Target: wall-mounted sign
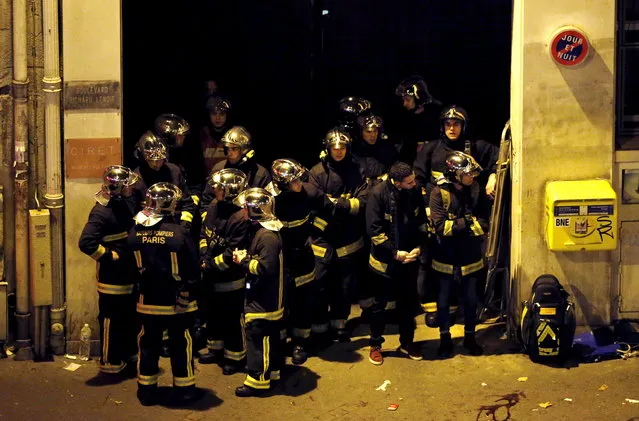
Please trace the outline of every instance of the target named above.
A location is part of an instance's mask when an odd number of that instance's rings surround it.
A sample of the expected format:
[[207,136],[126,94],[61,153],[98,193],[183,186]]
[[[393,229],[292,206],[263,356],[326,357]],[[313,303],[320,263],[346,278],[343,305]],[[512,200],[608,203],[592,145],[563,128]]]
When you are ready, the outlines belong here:
[[550,46],[550,53],[553,59],[558,63],[564,66],[574,66],[583,62],[589,53],[590,48],[590,44],[585,34],[577,28],[571,27],[560,28],[552,38]]
[[66,139],[65,144],[65,177],[71,179],[76,178],[102,178],[104,170],[107,166],[114,165],[121,165],[122,159],[120,138],[98,138],[96,139]]
[[64,106],[65,110],[100,109],[120,109],[120,86],[118,81],[71,81],[64,84]]

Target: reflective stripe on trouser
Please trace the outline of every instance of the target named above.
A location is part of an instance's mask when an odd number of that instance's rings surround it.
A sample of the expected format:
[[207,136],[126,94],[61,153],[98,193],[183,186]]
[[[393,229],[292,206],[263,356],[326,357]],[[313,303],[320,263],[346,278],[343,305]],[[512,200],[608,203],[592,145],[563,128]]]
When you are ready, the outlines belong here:
[[[469,276],[460,276],[461,282],[456,282],[454,274],[449,274],[439,273],[439,293],[437,305],[437,320],[441,332],[448,332],[450,328],[451,312],[451,302],[453,302],[453,297],[458,297],[463,301],[464,307],[464,321],[465,331],[474,331],[476,326],[477,296],[476,288],[477,278],[474,273]],[[461,271],[457,267],[456,271]]]
[[282,353],[280,335],[280,322],[260,319],[256,319],[246,324],[247,342],[247,375],[244,382],[245,385],[256,389],[270,389],[271,372],[280,372],[282,360],[281,355]]
[[135,309],[136,303],[134,294],[109,294],[99,293],[99,316],[101,349],[99,366],[102,372],[109,373],[119,373],[125,366],[124,362],[129,358],[137,353],[136,336],[139,330],[139,324]]
[[194,325],[194,317],[193,312],[167,316],[140,314],[142,328],[138,337],[139,354],[138,359],[138,388],[156,387],[159,370],[158,366],[162,343],[162,333],[166,328],[169,333],[169,343],[174,387],[190,387],[195,385],[194,363],[192,352],[192,340],[188,329]]
[[[225,292],[213,292],[210,297],[210,302],[207,307],[206,320],[207,347],[212,351],[224,349],[224,357],[236,361],[240,361],[246,357],[246,341],[243,312],[245,289],[241,289]],[[207,346],[210,342],[214,347]]]

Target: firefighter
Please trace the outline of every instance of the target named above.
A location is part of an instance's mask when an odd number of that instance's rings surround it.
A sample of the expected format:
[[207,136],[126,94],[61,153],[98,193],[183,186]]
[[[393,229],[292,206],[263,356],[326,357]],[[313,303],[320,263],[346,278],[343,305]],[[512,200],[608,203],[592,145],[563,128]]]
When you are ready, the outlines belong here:
[[135,295],[136,272],[132,253],[126,242],[130,228],[133,226],[133,217],[135,213],[135,203],[131,198],[132,186],[137,180],[137,174],[124,166],[110,166],[104,171],[102,189],[96,193],[96,203],[90,213],[79,240],[79,249],[98,262],[97,281],[100,333],[100,338],[102,345],[99,364],[101,372],[112,374],[121,372],[136,353],[135,338],[136,334]]
[[371,239],[371,253],[369,257],[369,265],[375,297],[370,316],[370,327],[371,331],[369,361],[377,366],[383,363],[381,348],[385,326],[385,311],[388,302],[396,301],[400,339],[399,351],[414,360],[423,360],[421,350],[414,344],[415,315],[418,307],[417,284],[418,258],[425,243],[427,232],[425,208],[422,195],[416,187],[415,175],[411,167],[403,162],[397,162],[390,168],[388,179],[376,185],[369,194],[366,209],[366,221],[367,233]]
[[[322,160],[310,170],[310,182],[328,198],[323,208],[316,211],[313,219],[312,248],[316,259],[316,278],[320,291],[318,295],[318,308],[315,313],[315,320],[311,328],[318,342],[324,342],[323,338],[334,336],[341,342],[350,342],[350,334],[346,328],[346,324],[350,311],[351,292],[356,286],[356,277],[362,248],[364,244],[363,233],[363,222],[364,200],[358,195],[364,185],[364,181],[351,155],[352,139],[341,127],[329,130],[324,140],[325,149],[320,156]],[[329,320],[333,335],[327,335]]]
[[[252,146],[251,136],[245,128],[240,126],[234,126],[225,133],[221,141],[225,151],[226,159],[217,163],[213,168],[213,172],[226,168],[233,168],[241,170],[247,177],[247,182],[249,187],[256,187],[265,188],[271,181],[271,177],[267,169],[255,161],[255,152]],[[204,192],[202,205],[205,210],[213,198],[213,193],[211,185],[207,185]]]
[[142,328],[138,336],[139,355],[137,396],[141,404],[147,406],[157,404],[157,388],[159,373],[159,360],[162,344],[163,331],[168,329],[173,383],[170,398],[171,403],[177,405],[186,404],[201,398],[201,391],[195,388],[195,378],[191,336],[189,330],[193,325],[197,303],[194,299],[193,292],[199,277],[197,254],[192,238],[184,227],[176,222],[176,212],[183,193],[174,185],[162,182],[152,185],[146,192],[145,208],[135,216],[135,224],[128,237],[128,242],[133,251],[140,276],[140,294],[136,309],[141,318]]
[[230,100],[218,95],[214,95],[209,97],[206,103],[206,109],[208,117],[205,124],[200,131],[200,140],[205,162],[207,176],[212,174],[214,166],[219,162],[225,160],[225,154],[224,147],[221,141],[223,136],[231,126],[231,115],[232,106]]
[[315,260],[310,240],[311,224],[311,212],[323,205],[324,196],[312,185],[305,181],[309,171],[293,159],[277,159],[272,164],[271,171],[274,181],[266,188],[275,198],[275,214],[284,226],[280,231],[282,242],[285,270],[287,277],[287,293],[288,323],[291,328],[292,344],[292,363],[298,365],[302,364],[308,359],[308,340],[311,332],[312,312],[315,307],[315,298],[317,294],[315,279]]
[[241,267],[233,264],[233,251],[237,248],[245,249],[250,222],[239,206],[232,202],[246,187],[246,175],[239,170],[230,168],[213,172],[208,182],[212,187],[216,197],[208,207],[200,236],[200,262],[203,275],[203,294],[206,298],[206,328],[208,353],[200,356],[199,360],[200,364],[209,364],[223,361],[222,368],[224,375],[230,375],[242,369],[245,365],[246,351],[243,311],[245,292],[245,274]]
[[235,250],[233,254],[234,262],[242,267],[247,275],[246,282],[245,317],[248,353],[247,354],[247,375],[243,385],[236,388],[235,393],[237,397],[246,397],[262,395],[270,390],[272,380],[279,380],[281,365],[283,361],[280,336],[280,326],[284,313],[284,272],[281,239],[278,231],[283,225],[274,215],[274,199],[266,190],[259,188],[251,188],[241,193],[236,200],[244,209],[251,222],[249,233],[250,244],[247,250]]
[[482,169],[473,157],[459,151],[454,151],[447,154],[445,172],[438,180],[430,195],[430,205],[431,217],[436,231],[438,246],[435,250],[432,261],[432,267],[438,276],[439,291],[437,302],[437,316],[440,332],[440,343],[437,354],[442,358],[452,357],[453,349],[450,328],[449,304],[453,294],[463,295],[464,309],[464,346],[471,355],[481,355],[483,351],[475,339],[477,300],[477,292],[476,288],[478,272],[484,267],[483,255],[481,245],[482,238],[487,231],[490,214],[490,200],[484,189],[480,186],[476,179],[481,173]]
[[396,88],[395,93],[402,101],[402,105],[405,111],[400,122],[401,131],[397,134],[401,142],[400,157],[405,162],[412,165],[416,155],[424,147],[425,143],[437,138],[439,134],[438,116],[441,108],[441,103],[432,96],[429,92],[426,83],[422,77],[415,75],[403,80]]

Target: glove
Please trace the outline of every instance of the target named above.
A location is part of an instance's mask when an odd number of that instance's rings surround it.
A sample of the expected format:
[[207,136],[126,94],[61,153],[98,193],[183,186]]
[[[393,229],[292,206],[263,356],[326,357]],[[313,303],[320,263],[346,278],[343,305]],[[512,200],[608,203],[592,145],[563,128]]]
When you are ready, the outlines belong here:
[[350,201],[347,199],[343,197],[339,197],[335,203],[336,208],[347,210],[351,209],[350,208]]
[[189,304],[189,292],[184,290],[178,293],[176,301],[175,310],[177,314],[186,312],[187,309]]
[[181,224],[186,230],[188,234],[189,233],[191,228],[191,222],[183,220],[182,219]]
[[473,225],[474,221],[474,217],[472,214],[468,213],[467,212],[464,216],[464,219],[466,223],[466,226],[469,227]]

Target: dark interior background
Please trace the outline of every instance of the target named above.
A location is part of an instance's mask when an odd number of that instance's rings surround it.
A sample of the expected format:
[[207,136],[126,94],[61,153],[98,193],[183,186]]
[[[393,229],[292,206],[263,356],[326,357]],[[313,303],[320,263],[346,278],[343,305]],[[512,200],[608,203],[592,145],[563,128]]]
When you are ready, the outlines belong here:
[[511,0],[393,0],[278,0],[186,1],[172,3],[122,2],[123,24],[123,108],[125,163],[131,164],[133,146],[143,132],[151,128],[155,117],[161,113],[172,112],[187,118],[197,130],[204,117],[205,80],[214,79],[233,103],[235,122],[244,125],[252,133],[259,161],[266,165],[277,157],[294,157],[310,166],[316,162],[323,134],[334,125],[338,100],[346,96],[361,96],[372,101],[374,112],[384,118],[390,135],[401,104],[393,92],[397,84],[409,75],[420,74],[425,78],[432,94],[445,104],[455,103],[467,109],[471,118],[470,128],[473,135],[497,144],[504,124],[509,117],[510,66],[512,7]]

